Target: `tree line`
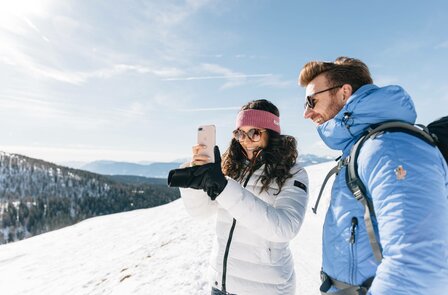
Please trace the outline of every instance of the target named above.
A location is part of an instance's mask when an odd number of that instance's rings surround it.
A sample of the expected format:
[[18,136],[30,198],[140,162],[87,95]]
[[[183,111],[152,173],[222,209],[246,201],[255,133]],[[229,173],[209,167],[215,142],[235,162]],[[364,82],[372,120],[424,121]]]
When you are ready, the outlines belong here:
[[167,203],[179,198],[179,191],[162,185],[146,184],[141,182],[134,184],[130,181],[125,183],[90,172],[59,166],[51,163],[18,155],[0,154],[0,244],[19,240],[70,225],[91,217],[157,206]]

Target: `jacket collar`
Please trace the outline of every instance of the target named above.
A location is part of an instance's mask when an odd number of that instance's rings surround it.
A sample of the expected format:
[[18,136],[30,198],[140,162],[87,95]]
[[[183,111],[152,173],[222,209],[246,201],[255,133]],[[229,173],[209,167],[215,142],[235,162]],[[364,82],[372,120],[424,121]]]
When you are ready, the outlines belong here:
[[348,100],[346,104],[334,118],[318,126],[317,129],[320,136],[327,146],[333,149],[343,151],[345,155],[354,143],[364,132],[370,125],[391,120],[398,120],[414,124],[417,116],[413,102],[410,96],[404,89],[399,86],[393,85],[380,88],[372,84],[367,84],[358,89]]

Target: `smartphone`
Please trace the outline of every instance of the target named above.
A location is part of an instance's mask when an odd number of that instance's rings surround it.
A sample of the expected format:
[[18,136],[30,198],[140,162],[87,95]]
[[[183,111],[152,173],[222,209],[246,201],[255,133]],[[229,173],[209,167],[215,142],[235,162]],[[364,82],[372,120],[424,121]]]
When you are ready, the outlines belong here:
[[197,143],[206,146],[206,148],[203,153],[200,154],[206,155],[211,158],[211,162],[215,162],[214,155],[214,147],[216,144],[216,130],[215,125],[204,125],[198,127]]

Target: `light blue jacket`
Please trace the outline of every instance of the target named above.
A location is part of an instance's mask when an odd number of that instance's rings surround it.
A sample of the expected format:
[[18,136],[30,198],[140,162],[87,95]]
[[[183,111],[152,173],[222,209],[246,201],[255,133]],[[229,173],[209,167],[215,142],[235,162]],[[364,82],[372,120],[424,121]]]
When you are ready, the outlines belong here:
[[[362,148],[358,161],[358,172],[368,192],[368,197],[372,199],[377,219],[373,219],[375,229],[383,250],[383,260],[379,265],[374,257],[365,228],[363,216],[364,208],[353,196],[347,187],[345,177],[346,169],[341,170],[333,183],[331,203],[326,216],[323,233],[323,270],[334,279],[356,285],[361,284],[371,276],[376,276],[368,294],[447,294],[448,284],[448,168],[440,152],[435,147],[407,133],[385,133],[367,141]],[[413,102],[409,95],[399,86],[389,86],[381,88],[374,85],[364,85],[351,96],[342,110],[332,119],[319,126],[318,131],[322,139],[330,148],[343,151],[343,158],[348,155],[352,146],[369,125],[389,120],[400,120],[415,124],[416,114]],[[398,175],[396,170],[400,165],[403,169]]]

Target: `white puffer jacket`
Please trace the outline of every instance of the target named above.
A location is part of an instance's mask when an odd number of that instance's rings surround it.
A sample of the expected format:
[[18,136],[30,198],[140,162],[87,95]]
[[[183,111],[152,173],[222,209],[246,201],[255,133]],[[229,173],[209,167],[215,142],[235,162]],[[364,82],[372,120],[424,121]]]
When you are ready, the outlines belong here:
[[[295,294],[295,278],[293,257],[289,247],[289,241],[296,236],[303,222],[308,200],[308,195],[306,191],[308,184],[308,177],[306,171],[297,164],[291,170],[293,177],[286,180],[279,195],[273,195],[278,192],[277,184],[271,182],[269,190],[260,193],[261,181],[257,181],[263,170],[263,166],[254,172],[245,188],[238,182],[228,178],[228,184],[214,202],[202,190],[186,189],[181,189],[181,195],[187,210],[192,217],[203,217],[217,213],[216,235],[211,258],[210,285],[221,290],[223,277],[223,263],[227,244],[231,243],[228,252],[226,278],[226,292],[239,295],[252,294],[262,295]],[[232,238],[230,235],[233,219],[236,220]]]

